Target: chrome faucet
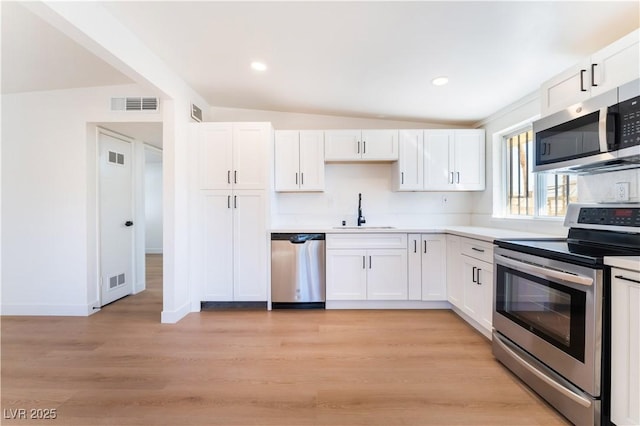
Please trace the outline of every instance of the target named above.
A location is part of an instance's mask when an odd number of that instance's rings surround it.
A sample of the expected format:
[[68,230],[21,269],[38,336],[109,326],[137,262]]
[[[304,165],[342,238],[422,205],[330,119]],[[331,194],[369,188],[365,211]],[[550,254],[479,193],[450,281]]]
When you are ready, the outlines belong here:
[[362,226],[362,224],[366,223],[366,221],[362,213],[362,195],[360,192],[358,195],[358,211],[357,226]]

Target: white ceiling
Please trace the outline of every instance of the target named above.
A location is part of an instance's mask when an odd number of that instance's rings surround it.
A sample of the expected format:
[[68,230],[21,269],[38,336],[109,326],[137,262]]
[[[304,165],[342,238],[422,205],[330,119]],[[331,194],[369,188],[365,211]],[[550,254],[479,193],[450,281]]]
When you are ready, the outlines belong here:
[[[538,89],[540,83],[614,40],[640,26],[640,1],[564,2],[399,2],[184,2],[120,1],[101,3],[211,104],[216,106],[463,124],[476,122]],[[2,3],[2,93],[51,88],[124,83],[129,80],[84,50],[21,8]],[[263,75],[249,69],[250,61],[262,60],[270,67]],[[448,75],[451,83],[442,87],[431,86],[432,77]]]

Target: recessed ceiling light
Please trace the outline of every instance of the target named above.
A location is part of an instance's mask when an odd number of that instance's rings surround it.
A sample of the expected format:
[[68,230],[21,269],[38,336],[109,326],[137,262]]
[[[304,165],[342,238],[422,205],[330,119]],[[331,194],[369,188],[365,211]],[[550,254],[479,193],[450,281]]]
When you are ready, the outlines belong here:
[[255,61],[251,63],[251,68],[257,71],[264,71],[268,68],[267,67],[264,63]]
[[444,76],[439,76],[441,77],[437,77],[432,80],[432,84],[436,86],[442,86],[448,83],[449,80],[448,77]]

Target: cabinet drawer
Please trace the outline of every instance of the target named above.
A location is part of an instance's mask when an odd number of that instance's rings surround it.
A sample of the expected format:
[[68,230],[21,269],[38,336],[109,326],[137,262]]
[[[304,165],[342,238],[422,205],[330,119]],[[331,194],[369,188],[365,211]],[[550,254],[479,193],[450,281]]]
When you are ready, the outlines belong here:
[[383,233],[368,233],[364,234],[360,233],[358,234],[326,234],[326,245],[327,249],[343,249],[396,248],[407,249],[407,234]]
[[467,256],[483,261],[490,263],[493,263],[493,245],[490,243],[478,240],[463,238],[461,241],[461,253]]

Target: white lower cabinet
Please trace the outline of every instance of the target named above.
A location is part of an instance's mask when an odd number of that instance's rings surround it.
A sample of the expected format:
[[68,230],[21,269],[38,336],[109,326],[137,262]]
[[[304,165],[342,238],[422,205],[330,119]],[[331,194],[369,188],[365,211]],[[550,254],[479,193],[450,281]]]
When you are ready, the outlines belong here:
[[443,301],[447,300],[446,276],[446,248],[445,235],[435,234],[408,234],[408,269],[409,291],[408,300],[439,301]]
[[201,191],[202,219],[203,223],[201,236],[203,257],[202,261],[203,297],[203,301],[267,301],[267,241],[264,191]]
[[407,279],[407,261],[406,234],[334,234],[327,237],[326,268],[326,297],[328,301],[336,300],[407,300],[408,296]]
[[612,319],[611,326],[612,330],[611,343],[611,419],[617,426],[630,425],[640,425],[640,308],[640,272],[622,269],[612,268],[612,300],[611,305]]
[[487,330],[491,332],[492,326],[493,265],[489,263],[472,258],[465,255],[461,255],[462,259],[463,297],[463,311]]
[[493,245],[487,242],[470,238],[447,235],[447,287],[448,299],[451,304],[470,319],[470,323],[485,335],[490,336],[492,329],[493,301]]

